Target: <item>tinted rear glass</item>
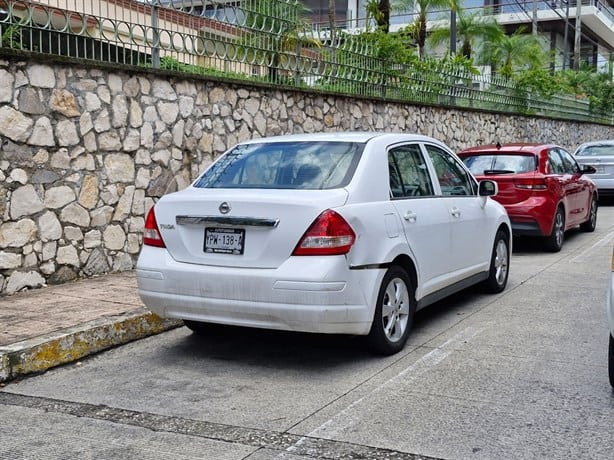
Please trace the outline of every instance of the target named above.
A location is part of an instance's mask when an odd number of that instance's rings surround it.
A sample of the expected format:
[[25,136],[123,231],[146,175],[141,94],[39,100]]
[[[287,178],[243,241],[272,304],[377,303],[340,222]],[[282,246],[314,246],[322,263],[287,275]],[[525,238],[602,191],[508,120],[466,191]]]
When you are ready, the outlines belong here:
[[195,186],[202,188],[248,188],[271,189],[330,189],[343,187],[350,181],[365,144],[346,142],[279,142],[277,143],[262,143],[236,146],[217,161],[196,181]]
[[607,145],[596,145],[581,147],[576,153],[577,156],[614,156],[614,145]]
[[503,154],[487,155],[477,155],[462,157],[463,161],[474,175],[496,174],[517,173],[522,173],[534,171],[537,167],[536,157],[532,155],[525,155]]

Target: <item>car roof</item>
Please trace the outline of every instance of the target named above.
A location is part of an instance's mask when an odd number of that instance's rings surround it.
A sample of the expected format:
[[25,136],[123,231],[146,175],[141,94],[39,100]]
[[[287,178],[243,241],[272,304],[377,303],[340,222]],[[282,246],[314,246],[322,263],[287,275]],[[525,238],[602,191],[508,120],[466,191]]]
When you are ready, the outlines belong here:
[[607,139],[609,140],[604,140],[592,141],[581,144],[577,149],[590,146],[603,145],[614,145],[614,139]]
[[538,154],[546,149],[550,148],[559,147],[554,144],[526,143],[509,143],[507,144],[497,144],[483,145],[471,147],[458,152],[459,155],[476,154],[491,154],[496,153],[507,154],[511,153],[534,154]]
[[294,134],[256,138],[242,142],[240,144],[266,143],[273,142],[304,142],[308,141],[331,142],[350,142],[365,143],[373,139],[378,138],[384,139],[389,138],[391,142],[406,141],[411,141],[434,142],[442,145],[442,142],[430,137],[418,134],[412,133],[384,132],[374,132],[360,131],[352,132],[348,131],[346,132],[333,132],[311,133]]

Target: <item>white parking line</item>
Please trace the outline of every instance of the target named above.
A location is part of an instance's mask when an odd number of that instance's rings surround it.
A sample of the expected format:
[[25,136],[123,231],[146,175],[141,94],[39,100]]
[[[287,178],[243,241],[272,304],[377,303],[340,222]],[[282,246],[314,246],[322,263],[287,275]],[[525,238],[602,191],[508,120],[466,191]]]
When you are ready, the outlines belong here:
[[[440,346],[434,349],[364,396],[354,401],[317,428],[312,431],[291,446],[285,450],[290,453],[298,449],[307,438],[331,438],[342,430],[352,425],[353,421],[350,412],[364,401],[392,386],[393,387],[398,387],[398,381],[404,376],[403,382],[405,383],[422,375],[432,369],[444,360],[454,351],[454,345],[467,342],[477,336],[482,330],[471,327],[469,327],[454,336]],[[410,374],[408,378],[406,374]]]
[[610,246],[612,241],[614,238],[614,231],[612,231],[592,245],[587,248],[572,258],[568,260],[568,263],[576,261],[583,258],[587,258],[588,254],[598,247],[605,246]]

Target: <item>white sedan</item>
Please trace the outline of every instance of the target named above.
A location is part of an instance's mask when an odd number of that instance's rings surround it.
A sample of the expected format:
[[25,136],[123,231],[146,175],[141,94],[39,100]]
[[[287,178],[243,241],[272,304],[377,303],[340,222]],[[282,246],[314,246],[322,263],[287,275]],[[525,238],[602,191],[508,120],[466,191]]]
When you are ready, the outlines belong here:
[[149,212],[146,221],[143,245],[137,264],[139,294],[148,308],[162,317],[181,318],[197,334],[209,323],[306,332],[365,335],[375,350],[388,355],[401,350],[407,340],[415,311],[473,284],[481,283],[488,292],[501,292],[507,284],[511,247],[510,221],[503,207],[490,198],[499,190],[493,181],[478,182],[449,148],[433,138],[410,134],[365,132],[306,134],[256,139],[239,144],[225,153],[188,188],[161,198]]

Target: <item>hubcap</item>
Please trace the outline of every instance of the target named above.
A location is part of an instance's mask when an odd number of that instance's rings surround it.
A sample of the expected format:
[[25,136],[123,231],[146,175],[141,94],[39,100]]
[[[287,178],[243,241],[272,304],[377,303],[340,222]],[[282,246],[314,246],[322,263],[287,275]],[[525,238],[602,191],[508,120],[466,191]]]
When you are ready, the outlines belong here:
[[597,215],[597,204],[595,200],[593,200],[591,206],[591,217],[590,215],[591,225],[594,227],[596,223]]
[[396,342],[403,336],[407,326],[409,314],[409,293],[405,282],[399,278],[394,278],[389,282],[384,295],[382,309],[382,322],[386,337],[392,342]]
[[564,236],[564,228],[563,217],[562,215],[559,211],[556,216],[555,225],[555,230],[554,228],[555,234],[556,242],[558,246],[562,245],[563,240]]
[[499,240],[496,247],[494,264],[495,272],[495,277],[498,284],[501,285],[505,282],[508,270],[508,250],[507,246],[503,240]]

